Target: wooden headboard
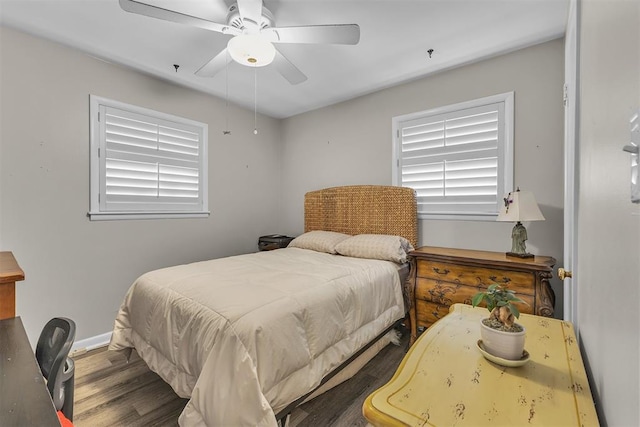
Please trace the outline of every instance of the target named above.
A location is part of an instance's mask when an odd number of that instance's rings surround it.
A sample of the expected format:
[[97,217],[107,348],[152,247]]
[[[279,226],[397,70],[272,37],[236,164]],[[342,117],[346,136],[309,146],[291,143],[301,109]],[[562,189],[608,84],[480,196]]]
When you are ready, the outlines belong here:
[[361,234],[385,234],[402,236],[409,240],[415,248],[418,243],[417,216],[417,204],[414,190],[410,188],[391,186],[358,185],[352,186],[333,187],[306,193],[304,205],[305,209],[305,232],[316,230],[322,230],[338,232],[352,235]]

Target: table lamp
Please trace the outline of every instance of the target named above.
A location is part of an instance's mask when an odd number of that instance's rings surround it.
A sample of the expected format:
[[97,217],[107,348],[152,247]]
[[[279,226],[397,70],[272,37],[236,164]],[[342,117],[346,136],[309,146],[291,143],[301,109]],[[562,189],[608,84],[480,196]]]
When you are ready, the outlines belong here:
[[504,202],[498,214],[497,221],[505,221],[516,222],[512,232],[512,246],[511,251],[506,253],[507,256],[523,258],[530,258],[535,256],[533,254],[527,253],[526,249],[527,231],[520,221],[537,221],[545,219],[540,210],[532,192],[522,191],[518,188],[515,192],[511,192],[504,198]]

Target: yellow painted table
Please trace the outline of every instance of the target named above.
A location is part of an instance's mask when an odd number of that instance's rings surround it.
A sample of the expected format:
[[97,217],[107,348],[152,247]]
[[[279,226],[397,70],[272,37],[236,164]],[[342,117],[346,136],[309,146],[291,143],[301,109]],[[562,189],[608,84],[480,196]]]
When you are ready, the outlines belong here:
[[368,396],[363,406],[363,414],[373,426],[463,426],[500,426],[595,426],[599,425],[581,355],[571,323],[555,319],[523,314],[518,321],[527,329],[525,348],[530,354],[530,360],[522,367],[505,367],[486,360],[476,346],[480,336],[480,320],[488,315],[486,308],[476,308],[463,304],[453,304],[449,314],[427,329],[409,350],[392,379],[385,385]]

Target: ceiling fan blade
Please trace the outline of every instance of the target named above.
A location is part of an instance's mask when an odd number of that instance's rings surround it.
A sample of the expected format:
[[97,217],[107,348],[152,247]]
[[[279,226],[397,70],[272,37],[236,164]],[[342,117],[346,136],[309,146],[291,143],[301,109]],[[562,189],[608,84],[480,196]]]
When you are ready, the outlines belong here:
[[283,55],[276,49],[276,55],[273,64],[279,73],[287,80],[293,85],[301,83],[307,80],[307,76],[303,73],[296,67]]
[[128,12],[186,25],[197,27],[226,34],[236,35],[241,33],[241,31],[232,27],[189,15],[147,4],[134,0],[118,0],[122,9]]
[[194,73],[200,77],[212,77],[222,70],[231,60],[230,54],[229,56],[226,47],[218,54]]
[[238,11],[242,20],[244,25],[249,27],[253,26],[257,30],[259,29],[262,18],[262,11],[263,5],[262,0],[237,0],[238,7]]
[[266,28],[262,30],[261,35],[266,36],[271,42],[290,43],[304,43],[341,44],[354,45],[358,43],[360,38],[360,27],[356,24],[335,24],[333,25],[301,26],[295,27],[280,27]]

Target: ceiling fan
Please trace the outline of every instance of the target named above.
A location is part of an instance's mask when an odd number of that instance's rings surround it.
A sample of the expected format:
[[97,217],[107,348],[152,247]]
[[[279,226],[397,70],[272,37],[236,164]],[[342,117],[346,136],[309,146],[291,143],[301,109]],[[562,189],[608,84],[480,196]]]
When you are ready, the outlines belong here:
[[196,75],[204,77],[212,77],[226,66],[231,59],[246,66],[259,67],[273,63],[279,73],[292,84],[298,84],[308,80],[306,76],[281,53],[274,47],[272,43],[339,44],[355,45],[359,42],[360,30],[358,24],[341,24],[286,27],[276,27],[273,15],[263,4],[262,0],[239,0],[230,6],[225,25],[201,18],[140,2],[136,0],[119,0],[120,6],[125,11],[213,31],[232,36],[228,43],[227,47],[196,71]]

